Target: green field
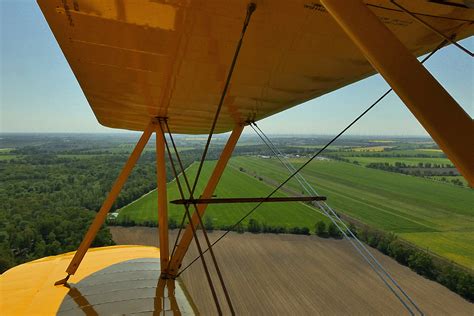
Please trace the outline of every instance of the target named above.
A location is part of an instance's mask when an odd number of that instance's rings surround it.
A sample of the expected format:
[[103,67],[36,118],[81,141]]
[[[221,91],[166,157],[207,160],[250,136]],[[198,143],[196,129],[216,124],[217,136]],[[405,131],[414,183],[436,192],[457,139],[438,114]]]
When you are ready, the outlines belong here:
[[[316,189],[320,194],[328,197],[328,202],[335,210],[376,228],[393,232],[416,245],[468,267],[474,268],[474,252],[471,245],[474,238],[474,190],[428,179],[383,171],[334,160],[319,160],[311,163],[304,170],[303,175]],[[265,159],[254,157],[233,157],[216,191],[216,197],[264,197],[289,174],[276,159]],[[260,207],[250,218],[254,218],[263,223],[288,227],[305,226],[313,230],[314,222],[325,218],[306,205],[299,203],[268,203]],[[120,210],[118,221],[127,217],[137,222],[157,221],[157,191],[153,191]],[[211,218],[216,227],[233,224],[255,204],[239,205],[210,205],[206,216]],[[182,207],[170,205],[169,216],[179,221],[183,215]],[[169,200],[179,198],[176,183],[172,181],[169,185]],[[302,192],[300,185],[294,179],[286,184],[286,188],[294,192]],[[208,162],[201,177],[203,181],[208,178],[214,162]],[[291,159],[295,166],[299,166],[307,158]],[[197,165],[193,163],[188,172],[194,177]],[[202,192],[203,184],[199,183],[198,192]],[[260,176],[264,181],[259,181]]]
[[345,158],[351,161],[357,161],[362,165],[366,165],[370,163],[388,163],[391,165],[395,165],[396,162],[400,162],[404,163],[409,166],[416,166],[420,163],[427,164],[425,163],[435,164],[442,165],[440,164],[447,165],[452,165],[451,161],[446,158],[435,158],[413,157],[354,157],[356,156],[348,157],[346,156]]
[[14,159],[19,157],[20,156],[9,154],[1,154],[0,152],[0,160],[9,160]]
[[450,259],[451,260],[467,267],[474,268],[473,262],[474,246],[474,231],[465,231],[459,232],[455,231],[447,232],[423,233],[408,233],[400,234],[401,237],[419,246],[432,252]]
[[102,156],[99,154],[61,154],[56,156],[59,158],[63,158],[76,159],[82,159],[86,160],[88,159],[92,159]]
[[397,158],[401,159],[414,157],[413,158],[446,158],[445,154],[441,151],[436,150],[420,149],[394,149],[381,151],[362,151],[364,152],[353,150],[344,150],[336,154],[343,156],[353,156],[376,157],[380,157],[381,155],[389,157]]
[[[474,267],[474,251],[467,246],[474,233],[474,191],[470,189],[421,178],[377,170],[338,161],[314,161],[305,168],[303,174],[319,193],[328,197],[328,204],[337,210],[374,227],[393,232],[435,253],[472,268]],[[231,160],[232,165],[281,182],[289,173],[282,167],[276,159],[263,159],[252,157],[238,157]],[[291,188],[301,191],[299,184],[292,180],[287,185]],[[292,159],[295,166],[301,165],[303,159]]]
[[[301,203],[293,202],[289,203],[268,203],[263,205],[253,214],[248,219],[253,218],[262,223],[275,226],[293,227],[297,226],[301,227],[305,226],[313,231],[315,223],[319,220],[326,220],[323,216],[316,212],[313,208]],[[227,168],[214,194],[218,197],[264,197],[270,193],[273,188],[255,178],[248,175],[234,168]],[[140,223],[147,221],[157,222],[157,192],[153,191],[121,209],[117,218],[119,221],[128,218]],[[252,208],[256,203],[240,204],[210,205],[206,212],[206,217],[211,218],[215,227],[220,227],[233,224],[237,221]],[[169,217],[174,219],[179,222],[184,214],[183,206],[177,205],[169,204]],[[205,163],[198,187],[198,192],[202,192],[204,182],[209,176],[215,162]],[[175,181],[168,183],[168,200],[180,199],[178,188]],[[187,175],[194,179],[198,164],[194,163],[187,171]]]

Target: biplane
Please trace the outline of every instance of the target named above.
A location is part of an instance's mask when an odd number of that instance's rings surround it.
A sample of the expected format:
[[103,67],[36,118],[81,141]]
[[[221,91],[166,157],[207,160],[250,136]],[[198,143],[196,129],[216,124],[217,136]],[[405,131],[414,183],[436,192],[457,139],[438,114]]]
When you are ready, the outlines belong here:
[[[99,123],[108,127],[142,132],[141,136],[85,236],[77,251],[26,263],[9,270],[2,277],[3,314],[42,314],[154,314],[158,313],[189,314],[198,313],[178,278],[183,269],[182,262],[191,243],[196,242],[206,274],[219,314],[236,314],[218,266],[218,259],[206,234],[202,220],[208,204],[285,201],[277,197],[218,199],[213,194],[244,128],[264,118],[378,73],[382,76],[470,184],[474,187],[474,127],[472,119],[423,66],[417,57],[435,52],[446,45],[454,45],[472,57],[472,53],[457,42],[474,34],[474,2],[457,0],[197,0],[38,0],[38,4]],[[156,158],[160,247],[118,246],[89,249],[96,235],[145,146],[154,132],[156,136]],[[184,206],[186,224],[179,235],[175,247],[169,247],[165,160],[169,157],[175,177],[183,175],[180,185],[181,200],[170,201]],[[193,184],[187,177],[173,139],[176,134],[208,134],[197,176]],[[231,132],[203,192],[196,192],[196,184],[213,135],[227,132]],[[386,271],[368,256],[379,275],[411,315],[423,314],[416,304]],[[207,267],[214,264],[226,299],[218,300]],[[286,197],[289,201],[308,199],[330,214],[332,210],[313,189],[308,197]],[[291,176],[298,177],[300,169],[288,166]],[[196,234],[197,229],[203,230],[205,242],[199,241]],[[364,247],[354,236],[347,236],[363,251]],[[205,262],[203,255],[209,251],[212,260]]]

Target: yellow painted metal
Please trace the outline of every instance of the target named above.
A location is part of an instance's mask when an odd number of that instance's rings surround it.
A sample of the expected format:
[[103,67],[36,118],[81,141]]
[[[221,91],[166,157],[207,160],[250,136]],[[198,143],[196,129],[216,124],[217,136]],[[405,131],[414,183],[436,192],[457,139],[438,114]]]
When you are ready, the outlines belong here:
[[361,0],[348,1],[328,0],[321,0],[325,7],[353,41],[361,50],[373,66],[385,79],[399,96],[409,109],[455,165],[463,176],[467,179],[470,185],[474,188],[474,122],[470,117],[438,82],[431,75],[415,57],[377,17]]
[[[0,276],[0,315],[56,315],[59,307],[69,290],[66,286],[54,286],[53,284],[57,279],[61,278],[67,265],[73,257],[74,251],[56,256],[48,257],[37,260],[17,266],[7,271]],[[79,271],[75,275],[70,278],[69,282],[76,284],[93,273],[117,263],[129,260],[141,258],[159,258],[159,249],[155,247],[135,246],[111,246],[113,247],[92,248],[88,251],[88,255],[84,260]]]
[[[230,158],[243,130],[244,126],[242,125],[237,125],[233,130],[225,146],[202,194],[200,198],[207,199],[211,198]],[[185,229],[182,237],[177,247],[174,255],[171,259],[168,272],[171,275],[176,275],[186,253],[193,238],[193,234],[191,226],[188,224]],[[207,204],[198,204],[197,210],[202,218],[207,207]],[[198,216],[195,212],[192,217],[192,222],[194,227],[199,227],[199,220]]]
[[[169,247],[168,240],[169,236],[168,231],[168,213],[167,190],[166,164],[165,161],[165,143],[164,136],[159,126],[155,125],[156,137],[156,159],[157,181],[158,203],[158,225],[160,249],[160,263],[162,272],[166,272],[169,261]],[[161,122],[156,123],[161,125]]]
[[[108,127],[136,130],[144,130],[151,117],[168,117],[170,128],[177,133],[199,134],[208,132],[218,103],[241,30],[249,0],[189,0],[185,1],[153,0],[114,1],[110,0],[38,0],[39,5],[70,66],[99,122]],[[251,119],[258,120],[374,74],[374,69],[330,15],[317,0],[257,0],[257,8],[250,23],[215,132],[230,131],[235,125]],[[418,56],[433,50],[439,42],[439,36],[424,27],[386,0],[367,0],[372,12],[400,39],[410,52]],[[401,4],[408,7],[435,28],[448,36],[452,36],[463,25],[467,26],[456,38],[463,38],[474,34],[474,24],[468,25],[474,18],[474,10],[425,1],[397,0]]]
[[70,275],[74,275],[86,253],[104,222],[110,209],[115,201],[138,159],[139,159],[140,155],[154,130],[154,126],[152,122],[149,123],[135,147],[114,184],[112,188],[98,213],[96,215],[86,234],[74,256],[66,271]]

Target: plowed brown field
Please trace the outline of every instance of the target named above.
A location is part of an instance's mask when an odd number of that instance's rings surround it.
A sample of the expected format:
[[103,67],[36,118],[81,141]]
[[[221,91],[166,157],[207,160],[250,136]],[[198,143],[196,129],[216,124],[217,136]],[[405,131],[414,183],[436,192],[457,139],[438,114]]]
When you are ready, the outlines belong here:
[[[408,314],[401,304],[351,246],[348,242],[343,240],[323,239],[313,236],[237,233],[231,233],[216,245],[215,252],[235,308],[238,315],[401,315]],[[426,315],[474,315],[474,305],[437,283],[424,278],[373,249],[373,253],[411,297],[415,300]],[[180,276],[202,315],[217,314],[201,262],[197,262]],[[111,231],[117,244],[159,245],[156,228],[134,227],[130,228],[112,227]],[[184,264],[195,257],[197,252],[193,242]],[[210,233],[211,241],[219,237],[222,232]],[[220,292],[222,305],[225,305],[224,294]],[[172,242],[178,231],[173,231],[171,237]],[[206,255],[207,262],[211,266],[211,257]],[[218,288],[217,276],[214,282]],[[201,242],[204,246],[204,237]]]

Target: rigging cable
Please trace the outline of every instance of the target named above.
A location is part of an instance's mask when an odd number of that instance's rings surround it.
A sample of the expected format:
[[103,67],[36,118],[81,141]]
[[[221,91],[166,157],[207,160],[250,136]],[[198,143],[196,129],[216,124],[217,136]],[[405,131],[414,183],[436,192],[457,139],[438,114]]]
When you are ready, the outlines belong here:
[[[294,172],[284,181],[266,197],[269,198],[288,182],[291,178],[297,174],[328,147],[341,136],[364,116],[383,99],[393,90],[389,89],[357,117],[338,134],[332,139],[324,146],[318,151],[306,162],[302,165]],[[246,218],[254,212],[258,207],[264,203],[264,201],[259,203],[248,212],[238,221],[233,225],[216,240],[212,243],[211,247],[213,247]],[[446,45],[447,41],[444,40],[429,54],[420,62],[423,63],[433,56],[439,49]],[[194,259],[178,273],[177,277],[186,270],[199,259],[199,256]],[[207,249],[202,253],[206,253],[209,249]]]
[[[271,193],[267,195],[266,199],[270,198],[274,194],[290,180],[296,174],[305,167],[313,160],[323,151],[328,147],[346,131],[368,112],[392,90],[390,90],[387,92],[369,107],[347,126],[337,135],[321,149],[317,152],[307,161],[301,166],[291,175],[284,181],[275,188]],[[211,246],[213,246],[222,239],[231,231],[244,220],[249,216],[260,206],[266,201],[264,200],[260,202],[249,211],[238,221],[222,234],[217,240],[213,242]],[[197,257],[192,261],[178,273],[178,276],[193,264],[200,257]],[[207,249],[204,253],[208,250]]]
[[232,76],[237,60],[243,41],[249,23],[252,15],[256,8],[256,4],[252,2],[247,5],[247,12],[246,16],[241,33],[240,38],[235,51],[223,90],[220,99],[213,121],[206,143],[200,162],[194,183],[192,189],[191,194],[194,194],[203,166],[209,147],[220,113],[221,109],[223,105]]
[[[294,173],[290,176],[283,182],[274,189],[266,198],[270,198],[274,194],[290,180],[295,174],[301,170],[315,158],[325,149],[329,146],[361,118],[369,111],[389,93],[387,92],[375,102],[354,120],[329,142],[321,149],[317,152]],[[242,218],[233,225],[216,240],[212,243],[212,247],[213,246],[222,239],[231,231],[244,220],[249,216],[260,206],[266,201],[260,202],[243,216]],[[178,274],[178,276],[193,264],[200,257],[197,257],[192,261],[184,268]]]
[[[202,249],[197,235],[196,230],[190,216],[189,207],[188,205],[184,205],[185,207],[185,214],[187,215],[188,219],[195,241],[206,275],[211,291],[217,310],[219,315],[222,315],[222,311],[219,302],[210,274],[207,264],[203,255]],[[170,150],[163,129],[161,120],[159,120],[159,125],[165,144],[173,173],[175,177],[178,188],[181,195],[184,199],[184,193],[182,189]]]
[[[445,20],[463,22],[467,22],[471,23],[474,22],[473,20],[466,19],[462,18],[457,18],[445,16],[441,16],[430,14],[423,12],[411,12],[414,14],[418,16],[428,17],[433,18],[440,20]],[[400,10],[396,9],[374,4],[367,3],[366,6],[375,8],[388,11],[403,12]]]
[[[235,315],[235,311],[226,286],[220,269],[209,239],[207,232],[202,220],[202,217],[198,210],[196,203],[193,203],[195,210],[197,216],[204,236],[214,264],[220,282],[227,302],[232,315]],[[182,162],[176,145],[168,124],[167,120],[165,118],[164,122],[166,126],[167,131],[179,165],[181,170],[181,173],[185,181],[186,186],[190,195],[190,199],[194,199],[191,191],[191,187]],[[175,173],[176,180],[179,188],[180,186],[179,180]],[[182,199],[185,199],[184,193],[180,195]],[[169,151],[168,144],[165,138],[165,143]],[[186,203],[184,207],[189,207]],[[168,158],[172,159],[171,154]],[[182,189],[180,188],[180,193],[182,193]],[[179,237],[178,235],[176,241]],[[174,254],[174,248],[173,251]]]
[[[298,175],[300,171],[346,131],[352,126],[392,91],[392,89],[389,89],[345,128],[298,169],[293,172],[287,179],[268,195],[267,198],[271,197],[275,192],[290,180],[293,176]],[[352,237],[356,239],[363,249],[367,251],[369,255],[384,273],[397,287],[419,312],[423,315],[422,311],[418,307],[396,282],[383,268],[380,264],[348,228],[332,209],[329,211],[335,215],[342,223],[349,232]],[[350,239],[334,220],[329,215],[327,215],[336,226],[351,243],[359,253],[369,264],[382,280],[397,297],[413,316],[414,314],[411,310],[395,291],[391,287],[370,262],[369,260],[361,251]],[[232,226],[211,245],[212,247],[229,233],[233,229],[258,208],[263,202],[261,202],[253,208],[242,218],[237,223]],[[423,64],[448,42],[444,40],[429,54],[420,62]],[[179,272],[178,276],[192,265],[200,257],[197,257]],[[208,248],[203,253],[207,252]],[[328,208],[330,207],[325,203]],[[325,211],[322,207],[321,210]],[[255,124],[257,128],[259,127]]]
[[[250,2],[247,7],[247,11],[239,41],[236,48],[226,81],[213,121],[210,132],[208,136],[204,150],[201,158],[193,185],[190,195],[194,195],[199,179],[202,169],[210,144],[217,122],[230,82],[243,41],[250,19],[252,15],[256,8],[256,3]],[[172,255],[174,253],[185,222],[186,214],[184,214],[180,224],[178,232],[177,238],[173,247]]]
[[[320,203],[316,200],[316,206],[324,212],[324,215],[327,216],[354,248],[370,266],[393,294],[395,295],[408,311],[411,315],[415,315],[412,311],[399,295],[380,273],[379,270],[394,284],[408,301],[414,306],[421,315],[423,315],[423,313],[416,304],[391,276],[373,255],[368,250],[335,212],[327,203]],[[265,133],[254,123],[253,124],[274,148],[269,147],[279,160],[288,170],[290,174],[296,170],[289,161],[285,162],[278,157],[277,150],[282,157],[283,155],[271,141]],[[298,181],[309,194],[319,195],[316,191],[299,172],[296,177]],[[359,246],[352,241],[347,235],[346,231],[358,242]],[[338,225],[340,224],[347,230],[345,230]],[[369,260],[372,259],[377,267]],[[326,210],[329,209],[332,215]],[[257,130],[254,129],[258,135]],[[367,254],[363,254],[364,251]],[[324,208],[325,205],[327,209]]]
[[[273,153],[278,160],[286,167],[286,165],[284,161],[279,157],[279,155],[283,156],[283,155],[270,140],[260,129],[255,123],[256,122],[251,122],[249,125],[267,146]],[[309,195],[311,195],[303,182],[300,180],[301,174],[298,173],[295,177],[300,184],[307,193]],[[315,210],[322,215],[327,217],[327,214],[323,213],[320,209]],[[274,149],[273,149],[271,145],[273,145],[274,148],[275,146],[276,151],[277,149],[279,153],[278,155]],[[255,127],[259,130],[260,130],[261,134],[255,129]],[[270,146],[267,142],[270,142]]]
[[399,8],[404,12],[422,24],[429,29],[443,38],[447,41],[454,45],[466,53],[471,57],[473,57],[474,55],[473,53],[453,39],[447,36],[428,23],[423,20],[404,7],[396,2],[395,0],[391,0],[391,3],[398,7]]

